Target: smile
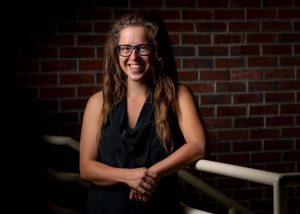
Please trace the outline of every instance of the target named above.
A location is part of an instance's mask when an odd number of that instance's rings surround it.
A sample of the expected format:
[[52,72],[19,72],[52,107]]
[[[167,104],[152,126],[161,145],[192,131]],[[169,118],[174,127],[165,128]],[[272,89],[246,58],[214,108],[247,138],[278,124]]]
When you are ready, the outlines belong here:
[[141,69],[144,67],[142,65],[136,64],[129,64],[129,67],[132,69]]

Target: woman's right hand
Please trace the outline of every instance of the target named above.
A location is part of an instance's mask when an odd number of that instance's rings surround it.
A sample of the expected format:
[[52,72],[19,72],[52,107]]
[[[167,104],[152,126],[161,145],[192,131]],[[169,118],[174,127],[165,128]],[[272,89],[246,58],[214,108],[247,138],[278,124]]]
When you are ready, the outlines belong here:
[[144,202],[146,200],[144,199],[149,199],[156,187],[157,183],[159,179],[156,173],[153,172],[146,168],[136,168],[134,169],[129,169],[130,171],[130,176],[127,182],[127,185],[131,187],[131,191],[129,197],[133,200],[141,200],[142,197]]

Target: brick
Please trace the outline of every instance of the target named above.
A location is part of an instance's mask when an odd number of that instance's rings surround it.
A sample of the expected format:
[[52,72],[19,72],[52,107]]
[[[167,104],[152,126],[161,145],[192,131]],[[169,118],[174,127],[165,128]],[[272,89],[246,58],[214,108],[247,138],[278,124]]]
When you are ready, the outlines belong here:
[[298,91],[300,88],[300,78],[298,82],[298,80],[296,81],[284,81],[280,82],[280,89],[283,90],[291,90]]
[[289,173],[295,171],[295,163],[276,163],[272,164],[266,164],[265,170],[273,172],[282,173]]
[[284,152],[284,156],[283,154],[284,158],[282,158],[286,161],[299,161],[300,153],[300,151],[287,151],[289,152]]
[[200,73],[200,79],[203,80],[229,80],[229,71],[227,70],[216,71],[212,70],[201,70]]
[[285,68],[287,69],[281,68],[276,68],[278,69],[265,70],[264,73],[265,79],[270,80],[274,79],[273,80],[290,79],[294,79],[295,77],[295,73],[294,69]]
[[165,0],[165,6],[169,8],[170,6],[170,8],[175,7],[184,7],[182,8],[188,7],[186,8],[192,7],[192,9],[195,5],[195,1],[193,0],[187,0],[183,1],[179,0]]
[[270,127],[275,126],[275,127],[278,126],[293,126],[294,124],[294,117],[288,116],[275,116],[271,117],[267,117],[266,120],[266,126]]
[[254,7],[260,7],[261,5],[261,1],[259,0],[246,1],[242,0],[234,0],[236,1],[232,1],[230,4],[231,7],[238,8],[242,8],[247,7],[245,8]]
[[219,156],[219,161],[224,163],[240,165],[241,166],[249,163],[250,159],[250,157],[249,153],[241,153],[239,154],[224,154],[223,156],[223,154]]
[[81,86],[77,88],[78,92],[78,97],[82,97],[81,98],[85,97],[89,97],[93,94],[99,91],[100,91],[100,87],[98,86],[88,85],[90,86]]
[[80,60],[79,63],[79,71],[98,71],[102,68],[103,62],[102,60]]
[[78,13],[79,20],[107,20],[112,19],[113,15],[111,11],[112,10],[104,9],[99,9],[91,8],[89,9],[84,9],[80,10],[79,15]]
[[255,153],[251,155],[251,159],[253,163],[264,162],[262,163],[275,162],[279,162],[281,159],[281,154],[278,152],[265,152],[261,153]]
[[131,7],[136,8],[142,8],[140,7],[147,8],[158,8],[162,7],[163,1],[164,0],[148,0],[144,1],[136,0],[131,0]]
[[264,92],[262,91],[277,91],[279,88],[279,83],[275,81],[271,82],[271,81],[267,82],[249,82],[248,85],[248,90],[251,92],[260,91]]
[[201,104],[203,105],[207,105],[224,104],[230,104],[231,102],[231,96],[229,95],[223,95],[219,94],[221,95],[202,95],[201,98]]
[[282,137],[287,138],[291,138],[300,137],[300,127],[288,127],[286,128],[282,128]]
[[79,35],[77,38],[77,45],[80,46],[91,46],[93,47],[103,45],[106,41],[106,36],[104,35]]
[[275,43],[277,40],[277,35],[274,33],[248,33],[247,35],[246,33],[246,38],[247,44],[260,43]]
[[182,19],[185,20],[211,20],[213,16],[212,17],[212,12],[208,10],[193,10],[187,9],[189,10],[183,10],[182,13]]
[[250,108],[250,115],[273,115],[278,114],[279,108],[277,105],[251,105]]
[[279,60],[279,65],[282,67],[287,66],[289,67],[294,66],[300,66],[300,57],[280,57]]
[[232,190],[233,189],[240,189],[245,187],[247,183],[247,181],[239,179],[231,178],[221,178],[217,180],[217,186],[215,186],[219,189],[225,190],[228,189]]
[[281,7],[292,6],[293,4],[293,0],[267,0],[263,1],[263,6],[266,7]]
[[213,67],[213,63],[212,59],[196,59],[192,58],[194,59],[183,59],[183,68],[193,68],[193,69],[195,68],[199,69],[200,68],[211,68]]
[[198,7],[203,8],[223,8],[228,6],[228,1],[226,0],[197,0],[198,4]]
[[249,139],[249,132],[248,130],[240,129],[238,130],[231,130],[217,131],[217,140],[222,141],[227,140],[225,141],[232,140],[245,140]]
[[236,68],[245,67],[245,60],[246,59],[238,57],[240,58],[219,58],[215,59],[215,67],[218,68]]
[[165,24],[166,30],[169,32],[194,32],[194,30],[193,23],[191,22],[182,23],[178,22],[169,22]]
[[226,47],[215,47],[203,46],[198,48],[198,55],[201,56],[228,56],[229,54],[228,48]]
[[85,108],[87,101],[86,99],[68,99],[66,100],[62,100],[61,103],[61,109],[64,110],[81,110]]
[[298,8],[296,9],[279,9],[278,14],[279,19],[299,19],[300,17],[300,9]]
[[60,51],[60,56],[63,58],[93,58],[95,56],[95,52],[94,48],[85,48],[81,47],[81,48],[74,47],[72,48],[61,48]]
[[191,88],[192,91],[196,93],[199,92],[199,93],[212,92],[214,91],[214,84],[212,83],[190,83],[186,84]]
[[229,31],[232,32],[244,32],[242,33],[249,32],[259,32],[260,30],[260,26],[259,22],[253,21],[246,21],[240,22],[240,21],[238,22],[230,22],[229,25]]
[[214,117],[215,115],[215,109],[212,107],[205,107],[201,106],[200,111],[202,116],[205,117]]
[[195,48],[193,47],[185,47],[181,46],[177,47],[178,46],[173,46],[173,50],[174,56],[193,56],[197,55],[195,53]]
[[269,128],[264,129],[260,128],[262,129],[256,129],[250,130],[250,139],[259,139],[264,138],[269,139],[273,138],[273,139],[281,137],[280,136],[280,131],[279,129]]
[[231,73],[231,79],[234,80],[259,80],[263,79],[263,72],[260,70],[248,70],[244,69],[246,70],[233,70]]
[[[68,22],[65,22],[61,23],[57,23],[57,31],[60,33],[85,33],[92,32],[93,28],[92,23],[86,22],[75,22],[77,23],[71,22],[73,23]],[[67,37],[62,40],[66,40],[68,36],[60,35],[60,37]],[[73,35],[72,36],[73,38]]]
[[291,55],[292,51],[292,46],[288,45],[269,45],[267,46],[263,46],[262,50],[262,54],[265,55]]
[[248,117],[246,118],[235,118],[234,121],[234,127],[237,128],[243,128],[258,127],[262,127],[264,125],[264,121],[263,117]]
[[213,23],[207,23],[197,22],[196,25],[196,31],[199,32],[225,32],[227,29],[226,23],[224,22],[220,22],[216,23],[212,22]]
[[92,74],[84,73],[86,74],[61,74],[60,77],[60,84],[70,85],[74,85],[74,84],[78,85],[83,84],[93,84],[95,81],[95,76],[92,72]]
[[50,61],[42,61],[41,67],[42,71],[70,71],[77,70],[76,60],[52,60]]
[[105,20],[103,23],[103,19],[101,22],[97,22],[97,20],[94,24],[94,32],[99,33],[107,33],[110,28],[111,28],[112,22],[113,21]]
[[229,107],[221,106],[217,106],[217,116],[239,116],[246,115],[247,111],[246,106],[239,107],[235,106],[227,106]]
[[72,35],[54,35],[48,36],[50,35],[39,36],[39,45],[46,46],[67,46],[74,45],[75,41],[74,36]]
[[182,71],[178,72],[178,79],[182,81],[194,81],[198,79],[198,72],[196,71]]
[[232,122],[233,121],[229,118],[210,118],[212,119],[208,119],[204,120],[206,121],[205,125],[206,123],[207,128],[213,128],[217,129],[224,128],[231,128],[233,127]]
[[292,93],[276,92],[277,93],[273,92],[273,93],[270,92],[265,94],[265,98],[266,102],[274,103],[283,102],[287,102],[294,101],[294,93],[290,92]]
[[182,44],[210,44],[211,42],[211,37],[209,35],[205,35],[193,34],[194,35],[188,34],[184,34],[186,35],[182,35]]
[[264,144],[264,150],[275,150],[273,151],[284,150],[293,149],[293,141],[291,140],[277,139],[279,140],[275,139],[277,140],[273,139],[275,140],[265,140],[263,144]]
[[209,149],[210,153],[218,153],[216,154],[224,153],[228,153],[232,151],[231,148],[231,143],[226,142],[222,142],[222,143],[217,142],[215,143],[210,143],[209,145]]
[[216,20],[240,20],[245,18],[244,12],[243,10],[235,9],[226,10],[224,9],[217,9],[215,10],[214,11],[214,16]]
[[214,41],[213,39],[215,45],[216,44],[233,44],[237,43],[238,44],[242,42],[242,35],[240,34],[217,34],[219,35],[214,35]]
[[235,104],[248,103],[262,103],[263,99],[263,95],[261,94],[253,94],[247,93],[249,94],[235,94],[233,98],[233,100]]
[[263,198],[263,190],[261,188],[253,189],[248,189],[243,188],[239,189],[235,189],[233,192],[233,196],[232,198],[237,201],[240,200],[247,200],[252,199]]
[[277,67],[278,61],[277,57],[269,57],[264,56],[260,57],[248,57],[248,66],[251,67]]
[[161,17],[161,19],[166,21],[171,20],[179,20],[181,18],[180,14],[180,10],[172,10],[172,7],[171,9],[165,8],[164,10],[160,10],[159,7],[156,11],[156,9],[151,10],[160,17]]
[[294,43],[298,43],[300,39],[300,34],[298,33],[278,33],[278,42],[281,43],[289,43],[287,44]]
[[282,104],[280,107],[280,113],[281,115],[288,114],[300,114],[300,104],[298,103],[294,103],[296,104]]
[[218,82],[217,85],[217,91],[220,92],[241,92],[246,91],[246,84],[243,82]]
[[254,9],[248,9],[246,15],[247,20],[251,20],[252,19],[257,20],[270,19],[272,20],[276,18],[277,17],[277,13],[276,9],[270,9],[266,8],[260,9],[261,8],[256,8]]
[[259,55],[260,53],[260,47],[256,45],[245,45],[241,46],[232,46],[230,51],[230,55],[233,56],[242,56],[240,55],[244,56]]
[[287,21],[264,21],[261,23],[262,27],[262,32],[280,32],[291,31],[292,29],[292,23]]
[[45,88],[41,88],[40,91],[40,98],[44,99],[47,98],[68,98],[75,97],[75,88],[73,87],[49,87]]
[[236,152],[246,152],[257,151],[261,151],[262,149],[262,142],[260,141],[244,141],[240,142],[234,142],[233,145],[233,150],[231,151]]

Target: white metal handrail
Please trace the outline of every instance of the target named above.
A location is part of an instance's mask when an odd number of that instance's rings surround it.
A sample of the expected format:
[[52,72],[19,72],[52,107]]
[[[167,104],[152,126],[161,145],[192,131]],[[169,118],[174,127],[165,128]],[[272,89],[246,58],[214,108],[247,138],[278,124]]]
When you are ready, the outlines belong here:
[[[47,174],[53,178],[60,181],[75,182],[84,187],[89,188],[89,183],[85,181],[82,180],[79,174],[80,173],[66,172],[59,172],[53,169],[47,169]],[[62,136],[44,135],[43,138],[44,142],[51,144],[58,145],[66,145],[70,147],[70,148],[74,150],[79,151],[79,142],[74,139],[70,137]],[[203,211],[198,209],[195,209],[181,202],[181,206],[185,214],[211,214],[213,213]],[[60,210],[63,210],[65,208],[59,207]]]
[[[286,187],[290,185],[300,185],[300,173],[277,173],[261,170],[240,166],[202,159],[196,162],[195,168],[200,171],[241,179],[254,182],[273,186],[273,202],[274,214],[286,214]],[[216,189],[210,186],[184,169],[179,170],[179,177],[194,187],[210,196],[211,197],[228,208],[230,214],[236,213],[236,211],[243,214],[247,214],[251,213],[248,209],[225,195]],[[43,138],[45,142],[57,145],[66,145],[79,152],[79,142],[70,137],[60,136],[44,135]],[[60,180],[70,180],[78,182],[82,185],[87,186],[85,182],[81,182],[78,174],[76,174],[65,172],[63,173],[48,169],[48,174]],[[204,213],[208,213],[203,211],[198,210],[185,206],[185,212],[189,214]]]
[[205,159],[197,161],[195,168],[198,170],[226,176],[245,180],[273,186],[273,208],[274,214],[286,214],[286,187],[289,185],[300,185],[300,173],[277,173],[260,170],[229,164],[212,161]]

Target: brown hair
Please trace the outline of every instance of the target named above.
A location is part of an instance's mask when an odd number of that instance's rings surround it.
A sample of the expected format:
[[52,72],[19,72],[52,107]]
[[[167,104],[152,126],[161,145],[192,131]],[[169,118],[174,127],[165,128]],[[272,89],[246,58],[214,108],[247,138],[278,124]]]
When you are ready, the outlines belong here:
[[[116,20],[107,36],[107,40],[105,48],[104,66],[103,89],[104,102],[103,103],[102,117],[100,134],[102,135],[106,122],[107,124],[108,115],[113,106],[121,100],[127,94],[127,87],[126,76],[120,66],[115,46],[118,45],[120,31],[129,26],[141,26],[145,28],[150,41],[154,45],[155,53],[154,65],[152,67],[152,77],[150,85],[153,92],[153,104],[155,115],[156,132],[162,144],[166,151],[171,152],[173,148],[173,139],[168,120],[168,116],[170,108],[175,112],[178,112],[176,93],[176,72],[170,45],[167,49],[166,47],[168,36],[162,25],[159,18],[150,13],[140,12],[134,12],[122,16]],[[168,66],[168,70],[166,70],[166,66]]]

